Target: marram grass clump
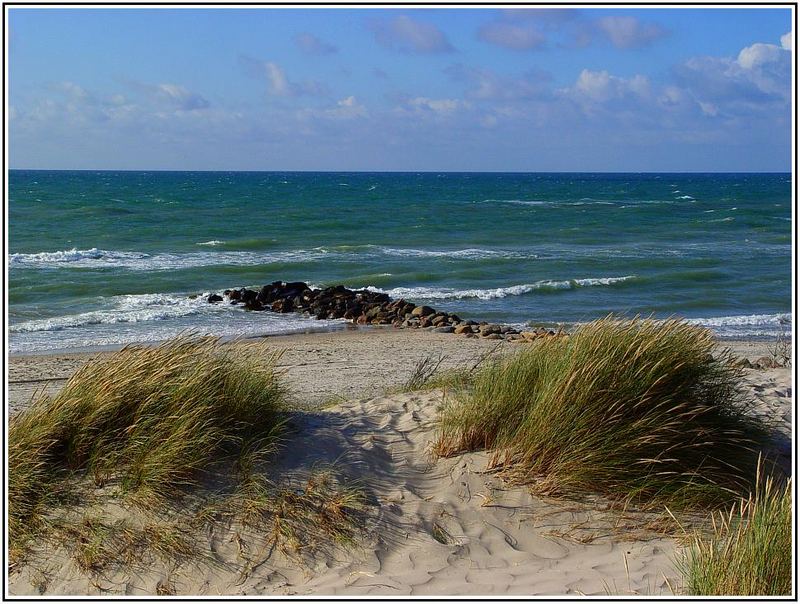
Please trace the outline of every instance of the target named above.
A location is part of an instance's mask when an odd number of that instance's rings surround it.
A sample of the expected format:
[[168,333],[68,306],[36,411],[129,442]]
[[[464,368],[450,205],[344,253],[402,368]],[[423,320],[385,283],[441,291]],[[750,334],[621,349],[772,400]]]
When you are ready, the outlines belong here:
[[679,320],[623,319],[608,317],[582,326],[567,338],[540,339],[519,353],[481,369],[469,394],[456,399],[443,411],[437,453],[445,456],[476,449],[492,450],[491,464],[513,482],[531,484],[537,492],[550,495],[596,493],[642,506],[667,504],[676,507],[723,503],[748,490],[756,471],[759,447],[768,434],[766,428],[747,414],[748,402],[740,388],[741,370],[734,367],[728,351],[712,357],[716,345],[710,331]]
[[768,478],[756,492],[733,507],[726,513],[720,512],[714,516],[712,534],[707,537],[697,533],[679,563],[686,582],[686,591],[692,595],[725,596],[787,596],[792,594],[792,496],[791,481],[781,488]]
[[99,488],[112,481],[124,494],[152,507],[178,495],[181,488],[197,483],[199,473],[221,458],[234,454],[253,438],[265,443],[277,435],[284,395],[274,370],[276,355],[266,354],[262,344],[222,346],[217,338],[182,336],[154,347],[129,346],[109,356],[94,359],[81,368],[54,397],[40,396],[30,407],[10,419],[8,453],[9,486],[9,524],[13,548],[30,535],[49,510],[65,502],[75,478],[88,478]]

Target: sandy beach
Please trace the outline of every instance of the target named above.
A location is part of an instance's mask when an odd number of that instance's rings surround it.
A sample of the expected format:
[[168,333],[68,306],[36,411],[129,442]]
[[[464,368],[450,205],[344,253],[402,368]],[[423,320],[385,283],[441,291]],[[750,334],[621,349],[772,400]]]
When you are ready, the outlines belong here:
[[[312,409],[334,402],[355,398],[368,398],[383,394],[387,389],[400,386],[410,377],[417,362],[428,357],[435,359],[442,357],[442,368],[471,366],[485,355],[502,354],[525,344],[465,337],[422,330],[400,330],[389,327],[367,327],[340,331],[271,336],[266,339],[283,354],[278,366],[284,370],[293,404],[301,408]],[[71,353],[36,355],[11,355],[8,367],[8,411],[12,414],[27,404],[37,391],[55,392],[87,360],[103,352],[77,352]],[[769,353],[770,341],[723,340],[720,345],[729,348],[738,356],[753,362]]]
[[[254,566],[265,546],[262,535],[233,533],[202,535],[202,547],[213,553],[216,564],[189,562],[171,565],[157,560],[145,568],[121,570],[89,579],[60,548],[41,550],[9,577],[13,594],[151,594],[167,583],[176,594],[221,595],[610,595],[670,595],[681,588],[674,564],[677,542],[646,526],[646,518],[633,515],[625,520],[606,511],[601,500],[580,503],[546,500],[532,496],[525,488],[509,487],[486,469],[487,455],[475,452],[437,461],[429,451],[435,437],[437,412],[446,394],[440,390],[393,394],[406,381],[421,358],[443,357],[442,368],[470,366],[486,355],[501,354],[525,345],[422,331],[387,329],[360,329],[341,332],[270,337],[271,346],[285,351],[279,362],[296,408],[295,429],[276,460],[277,469],[303,475],[321,464],[332,464],[340,475],[358,480],[368,488],[370,501],[363,529],[352,546],[320,554],[301,565],[278,554]],[[27,404],[33,392],[43,388],[53,393],[92,353],[13,357],[9,361],[9,411],[11,415]],[[779,423],[774,447],[791,468],[792,406],[791,369],[747,370],[746,383],[764,416]],[[724,342],[738,354],[753,361],[767,354],[767,342]]]

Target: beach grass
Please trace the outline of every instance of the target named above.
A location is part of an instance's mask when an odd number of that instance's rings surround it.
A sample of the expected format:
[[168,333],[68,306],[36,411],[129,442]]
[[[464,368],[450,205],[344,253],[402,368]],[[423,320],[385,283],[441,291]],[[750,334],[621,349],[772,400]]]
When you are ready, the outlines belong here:
[[419,360],[414,366],[409,376],[402,385],[388,389],[387,393],[392,394],[419,391],[428,391],[436,389],[442,389],[448,391],[462,391],[471,387],[479,368],[492,360],[497,354],[500,348],[499,344],[492,349],[484,352],[471,364],[458,367],[441,368],[442,364],[447,360],[447,356],[442,354],[435,356],[429,354]]
[[244,444],[258,438],[263,447],[275,440],[281,428],[284,392],[275,372],[276,355],[255,344],[233,348],[222,345],[217,338],[182,336],[157,346],[129,346],[109,356],[92,360],[75,373],[56,396],[38,396],[27,409],[10,418],[8,456],[9,484],[9,524],[12,546],[19,546],[52,508],[65,505],[77,495],[72,487],[82,480],[101,489],[112,484],[126,499],[153,509],[199,483],[202,472],[221,459],[238,455]]
[[570,337],[541,339],[516,354],[487,365],[478,372],[468,392],[451,400],[442,412],[440,433],[434,449],[441,457],[479,449],[491,450],[490,464],[512,482],[528,484],[540,494],[553,495],[596,493],[644,508],[668,504],[674,508],[723,504],[750,489],[758,463],[758,450],[768,435],[768,428],[747,414],[750,403],[740,387],[741,370],[735,367],[729,351],[716,354],[712,332],[680,320],[624,319],[611,316],[581,326]]
[[719,512],[713,516],[713,527],[710,535],[694,534],[690,545],[679,559],[678,565],[684,577],[686,592],[691,595],[714,596],[787,596],[792,594],[792,496],[791,481],[781,488],[769,477],[748,497],[742,499],[727,512]]
[[251,529],[267,537],[268,547],[280,550],[286,556],[299,559],[313,557],[318,553],[323,553],[331,546],[352,546],[360,529],[357,520],[365,506],[364,492],[357,484],[343,485],[338,482],[333,467],[315,468],[301,481],[285,486],[274,485],[258,473],[241,482],[234,493],[225,503],[226,507],[232,510],[236,522],[245,529]]

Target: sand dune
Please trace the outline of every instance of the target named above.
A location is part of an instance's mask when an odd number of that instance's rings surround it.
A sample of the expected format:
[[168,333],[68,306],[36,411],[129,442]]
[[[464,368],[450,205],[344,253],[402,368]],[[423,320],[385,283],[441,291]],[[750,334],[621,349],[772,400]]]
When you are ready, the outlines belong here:
[[[222,594],[439,595],[494,594],[498,595],[671,593],[667,581],[677,584],[671,558],[675,544],[669,539],[654,537],[646,541],[625,541],[620,533],[609,530],[609,518],[591,508],[546,501],[532,497],[525,488],[506,488],[498,478],[485,472],[486,455],[472,454],[437,461],[429,455],[429,444],[435,436],[435,418],[443,393],[436,391],[352,401],[319,413],[296,417],[296,434],[287,441],[277,461],[278,471],[301,476],[319,464],[333,464],[338,472],[359,480],[369,497],[366,525],[357,545],[320,555],[302,566],[278,553],[254,570],[247,571],[247,558],[267,549],[259,535],[239,533],[247,546],[245,554],[236,546],[233,528],[230,533],[205,535],[204,547],[215,556],[217,564],[190,562],[173,569],[157,561],[148,568],[124,570],[90,578],[81,573],[63,550],[40,552],[40,558],[11,576],[12,593],[38,593],[33,584],[47,575],[47,593],[74,594],[128,594],[155,593],[159,582],[169,581],[179,594]],[[106,510],[105,514],[123,514],[122,510]]]
[[[454,365],[472,361],[495,346],[445,335],[427,333],[393,336],[323,334],[301,337],[285,359],[289,383],[315,406],[337,394],[344,398],[360,387],[371,395],[313,411],[297,412],[278,457],[269,464],[276,475],[294,475],[299,481],[314,469],[331,463],[341,478],[357,480],[366,494],[368,503],[355,544],[316,551],[301,564],[277,551],[270,556],[266,537],[234,526],[195,534],[204,557],[173,564],[154,559],[137,566],[121,566],[93,576],[82,573],[64,549],[40,546],[27,564],[11,573],[9,587],[12,594],[153,594],[167,586],[179,594],[216,595],[348,595],[357,596],[492,595],[670,595],[681,586],[673,563],[677,542],[643,526],[647,517],[608,512],[600,499],[580,503],[546,500],[532,496],[525,488],[510,487],[486,469],[487,455],[476,452],[438,461],[429,452],[436,433],[436,416],[446,394],[440,390],[376,396],[372,393],[404,382],[418,358],[431,353],[451,354],[449,362]],[[792,409],[791,371],[787,369],[747,371],[748,387],[758,401],[760,412],[778,423],[775,446],[791,467]],[[81,360],[69,355],[43,365],[41,358],[19,357],[12,360],[12,379],[59,377]],[[94,511],[110,519],[136,516],[139,512],[107,505]],[[336,390],[344,382],[351,390]]]

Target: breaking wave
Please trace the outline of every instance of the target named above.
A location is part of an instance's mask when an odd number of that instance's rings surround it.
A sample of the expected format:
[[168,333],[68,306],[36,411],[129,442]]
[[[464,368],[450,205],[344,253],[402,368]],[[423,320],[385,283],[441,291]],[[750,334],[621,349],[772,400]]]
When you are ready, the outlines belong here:
[[586,287],[603,286],[609,286],[635,279],[635,275],[620,277],[611,277],[558,280],[544,280],[529,284],[523,284],[497,288],[479,289],[463,289],[420,287],[400,287],[389,289],[382,289],[370,286],[365,289],[381,293],[386,293],[393,298],[432,300],[474,299],[487,300],[524,295],[536,291],[567,290]]

